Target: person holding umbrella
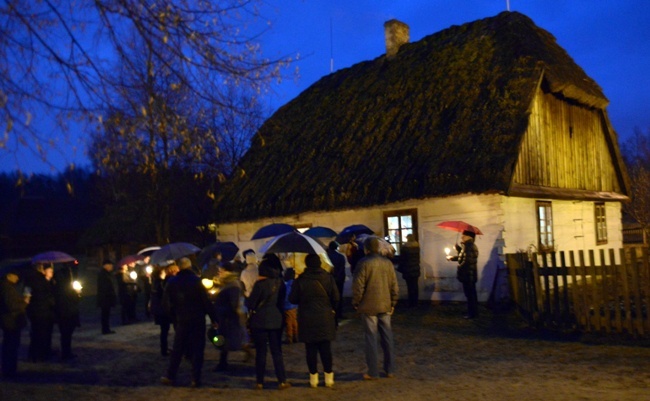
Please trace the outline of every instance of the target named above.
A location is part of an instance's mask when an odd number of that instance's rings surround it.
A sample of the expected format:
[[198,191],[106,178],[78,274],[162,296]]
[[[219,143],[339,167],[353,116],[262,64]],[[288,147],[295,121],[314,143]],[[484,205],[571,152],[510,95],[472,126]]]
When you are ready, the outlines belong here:
[[17,368],[18,352],[20,347],[21,331],[27,325],[26,313],[26,309],[28,302],[27,298],[21,295],[17,287],[19,277],[14,271],[10,271],[0,280],[0,326],[3,330],[2,353],[2,359],[1,368],[3,378],[13,378],[17,376]]
[[476,233],[470,230],[463,230],[461,237],[461,245],[456,244],[455,247],[458,253],[457,256],[448,255],[446,260],[458,262],[457,273],[457,279],[463,284],[463,290],[467,300],[467,315],[464,316],[465,319],[475,319],[478,315],[478,304],[476,287],[477,277],[477,261],[479,253],[477,247],[474,242]]
[[80,290],[75,289],[73,285],[74,280],[72,268],[66,265],[56,271],[54,275],[55,287],[54,285],[55,305],[56,317],[60,332],[61,360],[67,360],[72,359],[76,356],[72,352],[71,346],[73,333],[76,327],[80,325],[79,305],[81,297]]

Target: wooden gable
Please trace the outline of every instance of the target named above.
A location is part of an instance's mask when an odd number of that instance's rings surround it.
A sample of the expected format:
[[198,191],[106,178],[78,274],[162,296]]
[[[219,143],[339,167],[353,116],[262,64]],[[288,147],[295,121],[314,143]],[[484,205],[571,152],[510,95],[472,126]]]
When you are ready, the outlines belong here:
[[615,137],[606,121],[606,117],[602,109],[588,106],[551,92],[543,80],[531,105],[528,129],[523,136],[515,169],[513,174],[510,195],[541,196],[584,199],[624,199],[627,191],[623,176],[620,158],[612,141]]

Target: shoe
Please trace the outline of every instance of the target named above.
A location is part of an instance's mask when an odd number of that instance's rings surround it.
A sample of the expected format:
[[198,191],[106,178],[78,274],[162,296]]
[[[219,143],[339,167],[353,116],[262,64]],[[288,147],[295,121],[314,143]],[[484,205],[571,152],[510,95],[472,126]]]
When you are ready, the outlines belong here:
[[116,332],[112,330],[108,330],[110,331],[106,331],[102,332],[102,335],[105,335],[116,334]]
[[318,373],[312,374],[310,373],[309,375],[309,379],[310,387],[314,388],[318,387],[319,381],[319,375]]
[[174,383],[175,382],[171,379],[165,376],[164,376],[160,378],[160,383],[167,386],[172,386]]
[[263,390],[263,388],[264,388],[262,383],[256,383],[253,388],[255,390]]
[[334,383],[334,373],[332,372],[325,372],[324,375],[325,386],[329,388],[333,387]]
[[283,390],[287,389],[291,387],[291,384],[287,382],[283,382],[278,384],[278,390]]
[[363,380],[374,380],[378,378],[372,376],[368,374],[363,374]]

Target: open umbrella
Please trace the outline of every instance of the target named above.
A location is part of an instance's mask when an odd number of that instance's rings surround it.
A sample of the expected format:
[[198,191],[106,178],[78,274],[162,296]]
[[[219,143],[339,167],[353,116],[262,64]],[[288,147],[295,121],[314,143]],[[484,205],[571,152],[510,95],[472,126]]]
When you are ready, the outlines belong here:
[[200,267],[207,263],[214,253],[214,252],[219,251],[222,255],[222,259],[224,262],[231,261],[235,258],[239,249],[237,245],[233,242],[223,242],[219,241],[214,243],[203,248],[198,257],[198,262]]
[[361,234],[356,238],[357,244],[358,242],[363,249],[363,244],[367,238],[372,237],[377,238],[379,243],[379,250],[381,255],[391,258],[395,255],[395,249],[392,244],[391,244],[385,239],[375,235]]
[[129,255],[124,257],[118,262],[117,266],[120,267],[126,265],[127,265],[138,262],[144,259],[146,257],[142,255]]
[[58,251],[49,251],[42,253],[38,254],[32,257],[31,261],[33,264],[38,263],[58,263],[73,262],[77,259],[66,253]]
[[256,231],[251,240],[261,239],[273,237],[283,234],[297,231],[294,227],[288,224],[282,223],[273,223],[262,227]]
[[439,226],[438,227],[449,230],[458,232],[469,231],[473,232],[478,235],[484,235],[479,228],[462,221],[444,221],[436,225]]
[[313,238],[326,238],[337,237],[337,232],[330,228],[321,226],[316,226],[308,229],[302,234],[304,234]]
[[279,235],[271,239],[260,248],[260,253],[303,253],[307,254],[312,253],[316,254],[327,253],[323,247],[318,241],[311,237],[295,231]]
[[368,227],[362,224],[351,225],[346,227],[340,232],[336,238],[336,241],[342,244],[350,241],[352,235],[358,236],[364,234],[373,235],[375,232]]
[[160,249],[162,247],[158,246],[151,246],[142,249],[137,252],[137,255],[148,256],[149,256],[154,252]]
[[202,250],[194,245],[189,243],[181,242],[176,242],[165,245],[151,254],[150,263],[160,265],[170,260],[176,260],[185,256],[192,255]]

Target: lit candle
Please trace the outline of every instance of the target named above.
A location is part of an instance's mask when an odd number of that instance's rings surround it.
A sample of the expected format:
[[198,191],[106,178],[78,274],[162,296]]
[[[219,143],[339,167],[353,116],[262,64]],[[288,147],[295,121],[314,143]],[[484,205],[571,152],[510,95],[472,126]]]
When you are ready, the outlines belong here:
[[132,280],[136,280],[138,276],[136,272],[135,271],[131,271],[129,274],[129,275]]
[[449,255],[451,251],[449,247],[446,247],[444,250],[446,255],[448,256]]
[[78,281],[73,281],[72,286],[75,291],[80,292],[82,289],[83,288],[80,282]]
[[153,267],[150,265],[148,265],[145,270],[146,270],[147,275],[148,274],[151,274],[153,271]]

